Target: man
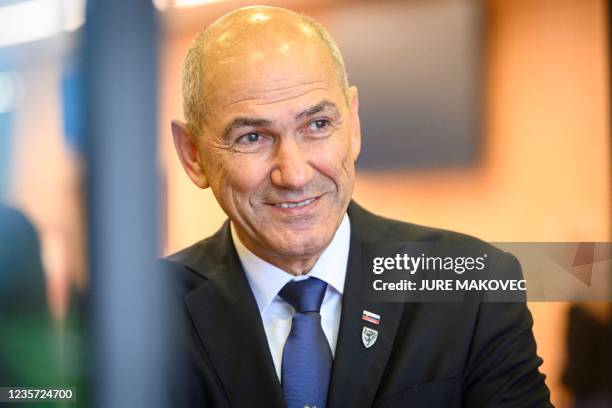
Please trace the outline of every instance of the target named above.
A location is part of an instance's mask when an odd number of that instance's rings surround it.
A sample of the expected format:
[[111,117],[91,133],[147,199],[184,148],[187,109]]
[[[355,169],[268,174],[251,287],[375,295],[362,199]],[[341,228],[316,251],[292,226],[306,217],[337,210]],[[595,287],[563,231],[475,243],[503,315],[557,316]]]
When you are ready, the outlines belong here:
[[229,219],[216,234],[168,258],[171,276],[177,280],[178,308],[187,327],[176,331],[182,338],[184,373],[173,385],[174,402],[181,406],[257,407],[484,406],[548,407],[550,402],[531,330],[532,319],[524,303],[480,303],[480,299],[461,303],[375,302],[360,295],[367,270],[361,266],[361,255],[367,243],[404,242],[455,242],[490,251],[492,271],[521,275],[516,259],[467,236],[379,218],[351,201],[355,177],[354,163],[361,149],[357,88],[348,86],[342,58],[331,37],[315,21],[282,8],[250,7],[236,10],[216,21],[196,38],[185,60],[183,83],[185,122],[173,121],[172,130],[178,155],[190,179],[200,188],[210,188]]

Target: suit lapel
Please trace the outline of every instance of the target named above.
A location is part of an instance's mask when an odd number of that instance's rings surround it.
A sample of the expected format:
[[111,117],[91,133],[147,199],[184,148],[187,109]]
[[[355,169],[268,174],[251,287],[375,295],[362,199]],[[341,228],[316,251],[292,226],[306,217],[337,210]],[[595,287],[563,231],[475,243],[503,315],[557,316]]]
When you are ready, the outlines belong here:
[[[390,355],[403,310],[403,303],[391,303],[367,302],[362,294],[362,287],[363,275],[367,271],[362,270],[362,243],[359,237],[359,233],[353,229],[353,217],[360,216],[349,212],[352,227],[350,248],[345,287],[342,300],[341,320],[333,367],[328,407],[333,408],[337,407],[352,406],[359,407],[372,405]],[[362,340],[362,333],[364,326],[378,331],[378,335],[375,343],[369,348],[365,347]],[[362,320],[362,314],[364,310],[380,315],[380,323],[376,325]]]
[[[228,223],[223,230],[212,239],[219,239],[218,245],[212,245],[216,253],[199,254],[211,258],[218,258],[217,267],[205,274],[205,280],[185,296],[186,305],[205,351],[215,370],[232,405],[236,407],[255,406],[284,407],[285,403],[270,353],[260,314],[232,243]],[[205,269],[198,265],[203,259],[188,261],[187,266],[197,271]]]

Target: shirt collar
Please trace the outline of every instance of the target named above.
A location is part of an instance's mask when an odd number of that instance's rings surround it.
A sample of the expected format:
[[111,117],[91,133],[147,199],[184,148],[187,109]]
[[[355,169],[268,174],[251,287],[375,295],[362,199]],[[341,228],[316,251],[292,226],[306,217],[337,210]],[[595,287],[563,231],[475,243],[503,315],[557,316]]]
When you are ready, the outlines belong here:
[[[291,280],[299,279],[277,267],[258,257],[245,247],[238,237],[232,223],[231,234],[235,247],[261,314],[266,310],[283,286]],[[343,291],[350,244],[350,221],[346,213],[341,223],[335,233],[331,242],[321,255],[307,275],[324,281],[342,296]]]

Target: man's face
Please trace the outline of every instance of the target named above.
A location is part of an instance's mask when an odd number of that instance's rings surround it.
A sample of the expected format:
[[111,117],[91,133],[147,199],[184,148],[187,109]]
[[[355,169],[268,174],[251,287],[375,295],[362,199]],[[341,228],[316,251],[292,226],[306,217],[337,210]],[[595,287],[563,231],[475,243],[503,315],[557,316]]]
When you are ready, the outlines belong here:
[[249,249],[266,257],[296,258],[314,256],[328,245],[344,215],[352,194],[355,176],[354,165],[360,146],[357,93],[352,87],[346,96],[335,73],[331,58],[322,45],[307,47],[285,42],[263,49],[253,44],[253,50],[222,59],[207,79],[207,110],[202,135],[197,137],[198,156],[214,195],[235,226],[240,238]]

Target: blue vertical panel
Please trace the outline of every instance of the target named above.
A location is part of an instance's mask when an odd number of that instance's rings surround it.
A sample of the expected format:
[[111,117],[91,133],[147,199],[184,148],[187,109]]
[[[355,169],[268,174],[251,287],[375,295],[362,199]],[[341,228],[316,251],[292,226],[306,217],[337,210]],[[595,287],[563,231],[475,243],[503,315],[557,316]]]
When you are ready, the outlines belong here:
[[84,49],[84,66],[86,111],[85,130],[86,139],[88,232],[92,290],[91,353],[91,407],[162,407],[161,389],[163,338],[162,316],[164,308],[161,284],[161,274],[157,272],[156,252],[158,235],[156,177],[156,26],[151,0],[99,0],[88,2]]
[[82,89],[83,85],[82,74],[79,64],[70,62],[65,64],[62,72],[61,85],[63,116],[64,133],[66,144],[75,152],[82,153],[84,140],[83,123],[83,100]]

